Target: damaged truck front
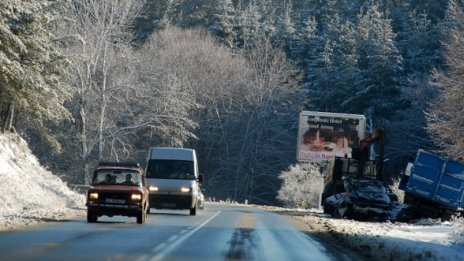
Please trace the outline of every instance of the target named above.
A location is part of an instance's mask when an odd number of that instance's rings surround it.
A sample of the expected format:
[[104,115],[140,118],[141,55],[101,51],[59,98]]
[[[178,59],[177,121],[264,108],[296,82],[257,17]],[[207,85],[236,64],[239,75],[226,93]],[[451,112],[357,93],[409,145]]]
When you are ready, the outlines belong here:
[[[364,220],[398,220],[401,215],[396,215],[406,206],[397,202],[397,197],[383,185],[383,172],[385,133],[382,128],[375,129],[370,133],[366,135],[366,119],[365,115],[307,111],[300,112],[298,134],[297,159],[301,162],[328,162],[325,174],[324,186],[320,201],[324,208],[324,212],[335,217],[343,217]],[[378,156],[370,148],[377,144]]]
[[336,158],[329,163],[327,173],[324,184],[324,190],[322,194],[322,202],[324,209],[324,213],[331,215],[332,217],[349,218],[357,220],[382,221],[386,220],[399,221],[405,220],[408,215],[408,207],[398,202],[397,196],[383,185],[377,178],[378,162],[369,160],[364,162],[362,177],[359,177],[359,161],[355,159],[341,158]]

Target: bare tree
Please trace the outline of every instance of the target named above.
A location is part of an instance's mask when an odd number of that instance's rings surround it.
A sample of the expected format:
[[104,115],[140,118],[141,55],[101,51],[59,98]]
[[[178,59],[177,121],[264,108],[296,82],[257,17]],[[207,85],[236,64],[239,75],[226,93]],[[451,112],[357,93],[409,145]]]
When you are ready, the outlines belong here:
[[[277,175],[280,169],[284,169],[294,157],[294,147],[296,136],[296,118],[298,107],[299,76],[297,70],[286,58],[284,53],[277,48],[272,47],[268,41],[257,41],[253,43],[255,47],[239,54],[221,45],[204,31],[198,30],[184,30],[176,28],[169,28],[153,36],[142,52],[147,61],[140,63],[147,67],[139,69],[144,72],[145,85],[156,90],[163,90],[159,86],[168,85],[178,92],[165,103],[170,115],[184,115],[194,123],[196,127],[193,131],[194,139],[179,139],[182,145],[198,149],[202,170],[206,173],[208,190],[219,198],[227,198],[235,200],[249,199],[264,202],[273,200],[280,185]],[[160,140],[165,144],[172,144],[173,141]],[[181,116],[170,117],[180,122]],[[183,109],[187,114],[172,111]],[[160,99],[161,95],[155,95],[152,99]],[[172,130],[183,131],[179,126]],[[150,104],[162,103],[161,100]]]
[[299,72],[287,58],[283,51],[279,48],[273,47],[267,39],[256,40],[253,48],[247,49],[244,55],[249,63],[253,73],[253,81],[248,84],[244,97],[246,101],[241,111],[240,137],[235,137],[241,144],[234,176],[236,178],[234,199],[245,198],[257,202],[264,203],[275,198],[275,193],[281,184],[277,178],[279,170],[283,169],[293,160],[296,135],[296,119],[300,105],[298,95],[301,89],[299,82]]
[[156,38],[170,48],[169,53],[158,47],[164,55],[169,56],[168,63],[162,68],[171,68],[181,80],[185,92],[201,106],[190,112],[191,119],[198,123],[198,127],[194,132],[199,139],[189,141],[189,146],[199,149],[203,169],[206,173],[208,189],[219,198],[228,198],[236,201],[247,199],[263,202],[270,202],[275,198],[280,182],[277,177],[279,169],[284,169],[294,157],[294,147],[296,136],[295,124],[298,107],[299,76],[297,70],[286,58],[284,53],[277,48],[273,48],[268,41],[255,41],[254,47],[243,53],[236,53],[220,45],[203,31],[193,30],[183,30],[171,28],[166,30],[164,35]]
[[[69,2],[65,12],[68,22],[61,36],[67,40],[66,51],[72,60],[72,65],[69,72],[72,86],[76,94],[75,99],[77,106],[77,119],[79,126],[79,141],[81,145],[81,159],[83,164],[85,183],[89,178],[89,158],[95,146],[98,145],[98,159],[102,158],[105,137],[104,133],[107,108],[110,96],[115,95],[121,86],[109,86],[109,73],[122,62],[124,57],[119,56],[120,49],[128,48],[127,44],[130,39],[128,30],[143,5],[143,0],[132,1],[126,0],[74,0]],[[122,79],[129,79],[128,74],[123,75],[116,75]]]
[[184,30],[177,28],[168,28],[162,32],[152,37],[151,50],[143,52],[154,62],[154,66],[148,69],[152,74],[156,72],[157,76],[150,78],[150,82],[164,81],[165,75],[169,75],[176,80],[179,85],[179,98],[177,102],[172,100],[170,104],[177,103],[173,108],[181,108],[185,102],[194,102],[195,106],[188,112],[187,116],[198,125],[194,132],[197,139],[190,139],[186,145],[197,148],[202,166],[202,170],[206,171],[207,182],[219,197],[226,196],[217,188],[222,187],[225,194],[233,189],[233,180],[230,175],[237,165],[231,154],[235,153],[229,149],[235,146],[230,144],[230,138],[233,134],[235,124],[238,120],[239,111],[244,101],[243,97],[247,83],[251,82],[252,76],[244,58],[234,54],[228,49],[220,45],[203,30]]

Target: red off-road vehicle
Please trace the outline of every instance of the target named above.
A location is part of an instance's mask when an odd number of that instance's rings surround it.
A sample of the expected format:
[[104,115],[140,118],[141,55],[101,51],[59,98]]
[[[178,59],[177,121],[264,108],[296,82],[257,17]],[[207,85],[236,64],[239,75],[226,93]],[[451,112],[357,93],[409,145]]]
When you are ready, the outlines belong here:
[[94,173],[92,181],[92,187],[88,190],[87,197],[87,221],[91,223],[96,222],[100,216],[105,215],[111,217],[115,215],[127,216],[132,217],[136,217],[139,224],[145,223],[147,215],[147,210],[149,205],[148,200],[149,192],[145,185],[145,173],[138,163],[134,162],[101,162],[98,166]]

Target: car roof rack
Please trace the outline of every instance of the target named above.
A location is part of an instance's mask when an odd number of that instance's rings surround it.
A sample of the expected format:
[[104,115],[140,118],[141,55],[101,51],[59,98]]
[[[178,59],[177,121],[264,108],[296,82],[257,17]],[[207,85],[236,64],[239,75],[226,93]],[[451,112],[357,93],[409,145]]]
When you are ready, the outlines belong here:
[[129,167],[140,168],[140,164],[136,161],[125,161],[121,162],[113,161],[100,161],[98,165],[98,167]]

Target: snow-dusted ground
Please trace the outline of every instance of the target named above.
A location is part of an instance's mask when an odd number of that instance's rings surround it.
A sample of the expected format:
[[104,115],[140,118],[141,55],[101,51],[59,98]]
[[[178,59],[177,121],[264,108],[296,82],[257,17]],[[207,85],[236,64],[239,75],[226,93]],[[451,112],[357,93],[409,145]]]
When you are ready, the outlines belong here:
[[71,217],[85,214],[85,200],[84,196],[76,193],[68,188],[64,182],[40,165],[37,159],[31,152],[28,147],[26,142],[16,134],[0,134],[0,230],[5,230],[17,228],[26,225],[30,225],[45,221],[63,220]]
[[[442,222],[435,220],[421,220],[413,224],[395,223],[384,223],[362,222],[328,218],[318,210],[301,210],[264,207],[265,209],[275,211],[288,216],[301,230],[306,231],[336,245],[350,249],[364,256],[369,260],[464,260],[464,219],[456,219],[451,222]],[[61,220],[85,215],[84,196],[69,189],[64,182],[41,166],[35,156],[30,152],[25,141],[15,134],[0,134],[0,230],[17,229],[23,226],[44,222]]]
[[462,219],[457,219],[450,222],[441,222],[440,220],[424,219],[418,220],[410,224],[402,223],[394,223],[386,222],[382,223],[374,222],[364,222],[342,219],[335,219],[328,217],[319,210],[303,210],[299,211],[291,210],[278,209],[274,210],[289,216],[291,221],[295,223],[301,230],[309,232],[328,242],[331,242],[339,247],[349,249],[362,255],[368,260],[464,260],[464,241],[463,239],[464,223]]

